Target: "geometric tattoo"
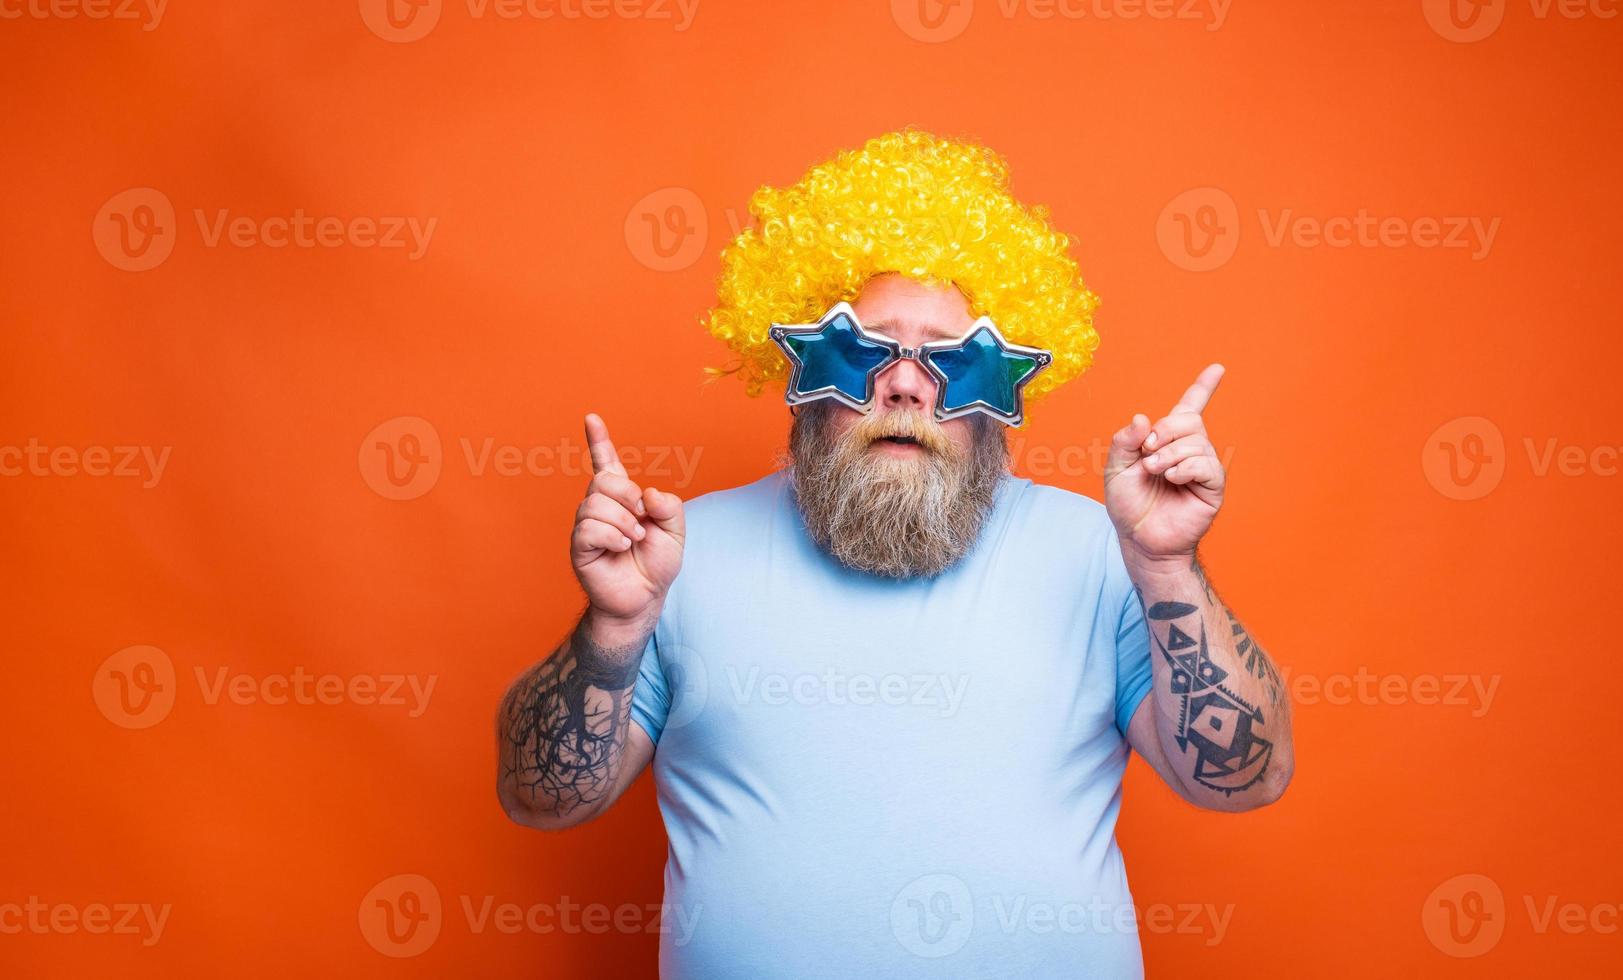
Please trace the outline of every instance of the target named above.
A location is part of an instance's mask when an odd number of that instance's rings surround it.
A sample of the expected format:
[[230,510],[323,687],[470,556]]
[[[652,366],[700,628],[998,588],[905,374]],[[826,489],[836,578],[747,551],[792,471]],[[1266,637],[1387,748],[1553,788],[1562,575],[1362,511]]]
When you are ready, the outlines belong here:
[[[1261,778],[1271,760],[1273,745],[1253,729],[1264,722],[1263,713],[1224,684],[1229,674],[1210,659],[1204,618],[1196,605],[1162,600],[1146,610],[1152,638],[1171,669],[1170,691],[1181,698],[1176,738],[1179,749],[1187,752],[1192,744],[1196,753],[1195,781],[1206,787],[1229,794],[1249,788]],[[1190,635],[1190,630],[1198,631],[1198,638]]]
[[[503,739],[503,779],[512,778],[518,788],[528,789],[532,802],[544,799],[559,816],[604,798],[613,787],[615,765],[623,747],[623,728],[641,659],[629,651],[609,651],[598,648],[585,638],[584,624],[552,655],[514,684],[502,706],[500,721]],[[589,688],[604,692],[595,707],[588,703]]]
[[1225,608],[1231,625],[1236,655],[1245,657],[1244,668],[1253,673],[1268,686],[1271,705],[1278,707],[1284,681],[1262,648],[1251,636],[1232,611]]

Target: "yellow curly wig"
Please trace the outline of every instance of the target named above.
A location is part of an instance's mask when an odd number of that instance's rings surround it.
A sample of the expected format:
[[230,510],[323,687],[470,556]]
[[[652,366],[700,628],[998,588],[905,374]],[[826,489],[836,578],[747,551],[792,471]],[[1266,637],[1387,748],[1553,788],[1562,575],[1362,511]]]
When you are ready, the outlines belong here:
[[1006,160],[974,141],[943,138],[910,128],[871,139],[861,149],[843,151],[788,188],[761,187],[748,205],[754,222],[724,249],[716,304],[700,321],[738,356],[739,364],[712,374],[738,374],[752,397],[769,381],[787,376],[787,365],[767,334],[771,323],[813,323],[837,301],[852,301],[870,277],[893,272],[934,284],[954,283],[967,297],[974,316],[989,315],[1010,342],[1050,349],[1055,361],[1024,390],[1029,403],[1088,369],[1099,340],[1092,319],[1099,299],[1087,289],[1067,252],[1069,238],[1049,226],[1046,206],[1028,208],[1010,196]]

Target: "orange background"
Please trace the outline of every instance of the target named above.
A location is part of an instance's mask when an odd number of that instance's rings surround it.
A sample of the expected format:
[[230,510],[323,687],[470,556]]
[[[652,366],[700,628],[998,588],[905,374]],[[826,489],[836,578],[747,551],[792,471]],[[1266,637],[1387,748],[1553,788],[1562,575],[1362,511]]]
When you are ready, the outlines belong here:
[[[1465,44],[1428,25],[1422,3],[1233,3],[1225,20],[1011,16],[981,0],[958,35],[929,42],[905,1],[784,5],[702,0],[687,31],[666,20],[477,17],[455,0],[420,41],[387,41],[349,3],[170,2],[161,23],[28,17],[0,21],[5,105],[0,446],[171,448],[159,482],[56,470],[3,476],[7,649],[0,903],[172,903],[162,939],[56,931],[0,934],[0,971],[9,976],[653,975],[655,936],[473,931],[461,903],[658,903],[665,844],[649,779],[596,824],[551,837],[508,824],[494,798],[491,717],[504,684],[560,638],[581,606],[564,547],[584,479],[577,454],[549,474],[474,474],[463,446],[581,447],[580,415],[600,411],[622,447],[642,447],[646,481],[691,496],[762,475],[787,431],[782,403],[701,378],[725,353],[694,324],[751,192],[875,134],[909,124],[983,139],[1010,159],[1017,195],[1051,206],[1102,306],[1097,367],[1038,406],[1023,442],[1022,472],[1096,497],[1098,472],[1031,453],[1097,446],[1135,411],[1163,412],[1207,359],[1231,369],[1208,417],[1218,448],[1232,450],[1229,502],[1204,548],[1214,580],[1298,684],[1367,673],[1411,694],[1422,675],[1498,678],[1492,705],[1420,704],[1397,694],[1298,704],[1296,782],[1280,806],[1236,818],[1193,811],[1133,763],[1119,834],[1140,904],[1233,906],[1225,935],[1143,932],[1151,975],[1521,975],[1543,967],[1592,974],[1623,959],[1623,935],[1536,927],[1526,905],[1623,903],[1612,633],[1618,598],[1620,420],[1617,233],[1623,18],[1539,16],[1530,0],[1505,1],[1493,35]],[[438,221],[427,250],[209,245],[194,214],[406,216]],[[291,675],[434,675],[427,707],[209,702],[195,675]],[[1499,220],[1491,249],[1274,244],[1267,223],[1291,215]],[[359,923],[369,889],[408,872],[429,878],[444,903],[439,937],[415,957],[382,956]],[[102,205],[129,188],[156,188],[173,205],[172,255],[147,272],[117,267]],[[1503,894],[1502,938],[1478,958],[1458,958],[1423,925],[1463,874],[1485,874]],[[169,716],[135,731],[102,709],[118,650],[155,645],[175,669]],[[1237,247],[1220,267],[1192,273],[1157,238],[1169,201],[1210,186],[1236,204],[1214,227]],[[402,416],[423,418],[440,438],[437,482],[412,500],[385,499],[374,427]],[[668,216],[700,244],[661,260],[648,232]],[[1588,461],[1540,475],[1535,463],[1550,439]],[[675,475],[676,451],[700,460],[690,481]]]

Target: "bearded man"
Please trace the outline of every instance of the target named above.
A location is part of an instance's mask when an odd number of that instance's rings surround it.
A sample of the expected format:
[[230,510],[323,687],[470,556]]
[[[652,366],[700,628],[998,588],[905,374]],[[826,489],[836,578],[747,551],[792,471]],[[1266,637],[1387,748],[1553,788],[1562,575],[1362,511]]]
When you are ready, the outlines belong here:
[[787,189],[762,188],[750,205],[758,223],[729,246],[710,330],[731,347],[751,393],[782,376],[793,415],[786,466],[754,483],[687,501],[630,480],[600,417],[585,417],[594,473],[576,517],[569,550],[588,608],[561,647],[512,684],[497,715],[498,795],[512,820],[539,829],[571,828],[605,811],[651,760],[670,845],[659,971],[669,978],[1069,977],[1141,975],[1136,913],[1114,832],[1128,750],[1136,751],[1184,799],[1208,810],[1245,811],[1278,800],[1293,773],[1288,699],[1273,664],[1211,587],[1195,554],[1223,499],[1224,475],[1201,416],[1223,373],[1208,366],[1164,417],[1135,416],[1111,439],[1103,503],[1010,475],[1005,433],[1032,399],[1086,370],[1097,342],[1090,294],[1045,214],[1010,197],[1004,161],[986,147],[908,130],[841,154]]

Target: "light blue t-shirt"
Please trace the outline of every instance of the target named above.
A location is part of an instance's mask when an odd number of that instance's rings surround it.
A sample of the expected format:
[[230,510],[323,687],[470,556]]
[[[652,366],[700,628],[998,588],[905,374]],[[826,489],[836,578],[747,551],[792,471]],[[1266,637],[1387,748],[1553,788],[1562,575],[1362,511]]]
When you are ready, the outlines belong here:
[[890,580],[849,571],[816,547],[806,531],[782,471],[754,483],[689,501],[684,561],[644,657],[634,694],[633,718],[657,744],[652,768],[669,841],[660,971],[667,980],[955,977],[1067,978],[1140,976],[1142,964],[1132,900],[1114,833],[1128,748],[1122,733],[1150,687],[1149,636],[1105,511],[1095,500],[1007,475],[976,545],[961,562],[934,579]]

